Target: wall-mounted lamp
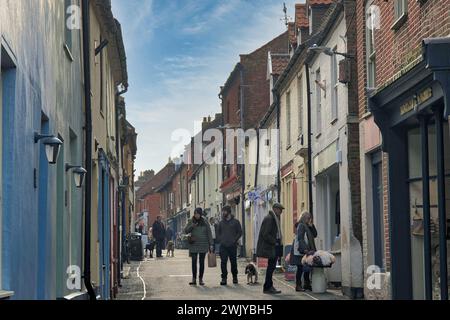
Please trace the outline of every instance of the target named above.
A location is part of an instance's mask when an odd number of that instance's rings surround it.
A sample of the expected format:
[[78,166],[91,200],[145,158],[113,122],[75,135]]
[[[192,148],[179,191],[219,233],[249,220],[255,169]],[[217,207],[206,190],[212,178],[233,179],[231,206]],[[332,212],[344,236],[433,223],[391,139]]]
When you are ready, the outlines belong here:
[[87,172],[88,171],[81,166],[74,166],[67,164],[66,165],[66,172],[67,172],[73,169],[73,173],[76,187],[79,188],[81,188],[83,184],[84,179]]
[[354,55],[352,55],[345,53],[341,53],[334,50],[328,47],[324,46],[319,46],[316,44],[312,45],[314,46],[308,48],[308,51],[311,51],[317,53],[323,53],[329,56],[338,55],[344,56],[346,58],[354,58]]
[[49,164],[56,164],[61,146],[63,145],[63,142],[55,136],[51,135],[44,135],[37,133],[35,133],[34,139],[35,143],[37,143],[41,140],[45,147],[45,149],[47,157]]

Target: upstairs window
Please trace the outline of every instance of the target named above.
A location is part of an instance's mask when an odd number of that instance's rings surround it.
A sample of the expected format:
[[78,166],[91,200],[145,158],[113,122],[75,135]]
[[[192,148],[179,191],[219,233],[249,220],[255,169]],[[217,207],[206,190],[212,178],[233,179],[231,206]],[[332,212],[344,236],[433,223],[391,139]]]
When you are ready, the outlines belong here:
[[319,68],[316,72],[316,135],[318,136],[321,134],[322,130],[322,115],[321,111],[322,103],[321,99],[322,97],[322,91],[321,84],[322,86],[321,79],[321,73]]
[[400,28],[406,20],[408,15],[408,1],[406,0],[394,0],[394,21],[395,21],[392,27],[393,30],[396,30]]
[[[331,84],[332,86],[331,91],[332,89],[331,96],[332,103],[331,110],[331,122],[333,123],[337,120],[338,116],[338,88],[339,84],[338,77],[338,69],[337,54],[336,56],[335,54],[330,57],[331,61],[331,78],[332,83]],[[337,47],[335,47],[333,51],[337,51]]]
[[287,92],[286,97],[286,115],[287,133],[287,147],[288,149],[291,145],[291,93],[289,92]]
[[376,12],[372,5],[374,1],[370,1],[367,5],[366,10],[366,45],[367,49],[366,51],[367,73],[367,88],[376,88],[376,49],[375,38],[376,22],[379,17],[376,17]]
[[299,134],[299,139],[303,134],[303,118],[304,120],[303,114],[304,110],[303,103],[303,79],[301,75],[297,78],[298,102],[298,117],[299,115],[298,122],[299,122],[298,126]]

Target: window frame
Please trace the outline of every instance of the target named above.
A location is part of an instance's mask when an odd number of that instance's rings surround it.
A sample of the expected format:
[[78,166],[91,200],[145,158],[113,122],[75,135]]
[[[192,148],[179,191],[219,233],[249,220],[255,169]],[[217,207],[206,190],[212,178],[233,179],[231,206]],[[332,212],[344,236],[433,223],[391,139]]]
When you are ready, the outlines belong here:
[[391,28],[393,30],[398,30],[406,21],[408,17],[408,0],[394,0],[393,4],[394,6],[394,22]]
[[316,136],[317,138],[321,135],[322,131],[322,89],[318,83],[317,82],[321,83],[321,72],[320,68],[318,68],[315,73],[316,79],[315,89],[316,99],[315,103],[316,107]]
[[298,97],[297,95],[298,103],[298,129],[299,133],[298,136],[299,140],[303,135],[303,133],[304,127],[303,129],[304,116],[303,114],[304,110],[303,97],[304,99],[303,90],[304,87],[303,82],[303,74],[299,74],[297,77],[297,87]]
[[[366,59],[367,77],[366,81],[367,87],[372,88],[376,88],[376,48],[375,29],[372,23],[370,28],[367,23],[366,24]],[[371,18],[371,12],[369,9],[373,4],[373,0],[367,3],[365,8],[366,23]]]
[[287,91],[286,96],[286,115],[287,135],[287,141],[286,139],[287,144],[287,148],[288,150],[291,146],[292,142],[291,138],[292,134],[291,129],[291,121],[292,109],[291,111],[292,106],[291,95],[291,91]]
[[[338,66],[339,64],[337,60],[337,55],[333,54],[335,55],[330,56],[331,72],[331,86],[332,84],[331,93],[331,124],[334,124],[338,119],[338,89],[339,85]],[[333,50],[336,52],[337,50],[337,46],[335,46]]]

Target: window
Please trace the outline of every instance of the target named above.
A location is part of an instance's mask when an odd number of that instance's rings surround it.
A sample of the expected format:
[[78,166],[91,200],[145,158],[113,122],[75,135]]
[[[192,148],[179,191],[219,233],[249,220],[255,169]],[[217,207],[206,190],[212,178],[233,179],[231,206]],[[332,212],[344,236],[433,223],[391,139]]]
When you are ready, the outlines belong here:
[[[2,161],[3,155],[2,134],[3,128],[2,130],[3,110],[2,106],[3,98],[3,67],[1,67],[0,72],[0,248],[2,248],[2,211],[3,205],[2,200],[3,192],[2,187],[3,183],[2,174]],[[0,252],[0,291],[2,287],[2,255]],[[1,46],[0,48],[0,54],[2,53]]]
[[[331,113],[331,121],[332,123],[336,121],[338,117],[338,88],[339,84],[338,79],[338,68],[337,55],[333,55],[330,57],[331,61],[331,79],[332,83],[331,104],[332,102],[331,107],[332,108]],[[335,47],[333,51],[337,51],[337,47]]]
[[287,92],[286,97],[286,116],[287,134],[287,147],[288,149],[291,145],[291,93],[289,92]]
[[316,72],[316,135],[320,135],[322,130],[322,126],[321,103],[321,96],[322,94],[321,89],[322,91],[321,84],[321,75],[320,70],[319,68]]
[[406,0],[394,0],[394,19],[395,21],[392,27],[393,30],[396,30],[400,28],[406,20],[407,19],[408,9],[408,1]]
[[375,25],[377,17],[375,16],[375,12],[372,5],[373,1],[367,4],[366,15],[366,43],[367,51],[366,55],[367,65],[367,87],[372,88],[376,88],[376,56],[375,33],[376,27]]
[[303,134],[303,110],[304,112],[303,103],[303,79],[301,75],[297,78],[298,102],[298,117],[299,115],[298,122],[299,122],[298,126],[299,134],[299,139]]

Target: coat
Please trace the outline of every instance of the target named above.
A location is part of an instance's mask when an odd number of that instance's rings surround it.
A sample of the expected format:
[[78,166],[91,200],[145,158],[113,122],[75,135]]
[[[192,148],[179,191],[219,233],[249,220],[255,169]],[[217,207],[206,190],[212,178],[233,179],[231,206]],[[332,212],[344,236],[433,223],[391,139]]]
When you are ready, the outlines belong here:
[[155,221],[152,228],[153,233],[153,237],[154,237],[156,241],[163,241],[165,238],[165,234],[166,232],[164,224],[161,222]]
[[238,241],[242,236],[242,228],[240,222],[236,219],[233,216],[229,221],[223,220],[219,223],[216,236],[221,246],[228,247],[233,247],[238,245]]
[[270,211],[268,215],[263,220],[259,234],[259,237],[257,245],[257,257],[272,259],[276,258],[276,254],[277,236],[278,230],[274,211]]
[[310,227],[305,224],[300,223],[297,228],[296,238],[294,241],[291,251],[291,258],[290,265],[302,265],[302,259],[305,254],[305,252],[316,251],[315,240],[314,240],[317,236],[317,231],[314,225]]
[[209,223],[202,217],[200,221],[197,225],[194,225],[193,220],[194,219],[190,219],[187,225],[184,230],[186,234],[191,234],[194,240],[194,243],[188,243],[189,254],[196,253],[207,253],[213,244],[213,240],[211,231]]

